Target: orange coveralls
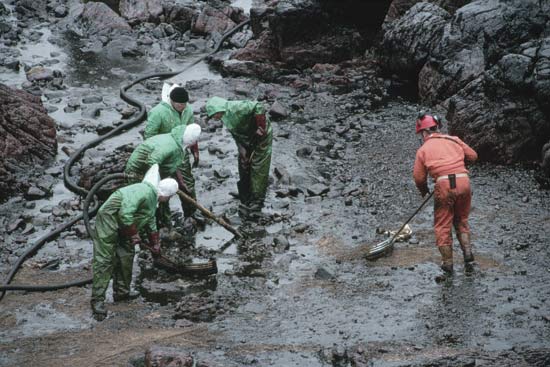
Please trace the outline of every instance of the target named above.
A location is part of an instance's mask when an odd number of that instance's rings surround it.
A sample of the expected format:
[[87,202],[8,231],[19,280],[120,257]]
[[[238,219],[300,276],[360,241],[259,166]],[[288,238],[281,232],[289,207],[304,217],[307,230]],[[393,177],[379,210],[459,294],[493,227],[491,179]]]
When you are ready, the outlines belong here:
[[455,227],[456,233],[469,233],[468,217],[471,205],[471,193],[469,177],[456,177],[456,188],[450,189],[450,179],[437,179],[441,177],[446,177],[450,174],[468,174],[464,160],[473,161],[477,160],[477,153],[459,138],[439,133],[434,133],[425,138],[424,144],[417,150],[414,166],[413,176],[417,187],[422,195],[428,194],[427,178],[428,172],[435,182],[434,197],[434,227],[437,246],[452,246],[451,224]]

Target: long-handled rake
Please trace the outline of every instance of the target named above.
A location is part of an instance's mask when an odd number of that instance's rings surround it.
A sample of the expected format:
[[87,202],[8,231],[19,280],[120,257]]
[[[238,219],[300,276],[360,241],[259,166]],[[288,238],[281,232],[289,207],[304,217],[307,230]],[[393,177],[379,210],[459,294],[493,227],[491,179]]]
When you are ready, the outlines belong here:
[[386,253],[392,248],[394,243],[396,239],[401,233],[405,227],[421,210],[430,199],[433,195],[433,190],[426,198],[422,203],[416,210],[393,236],[377,244],[370,247],[367,251],[365,258],[369,260],[372,260],[382,256]]

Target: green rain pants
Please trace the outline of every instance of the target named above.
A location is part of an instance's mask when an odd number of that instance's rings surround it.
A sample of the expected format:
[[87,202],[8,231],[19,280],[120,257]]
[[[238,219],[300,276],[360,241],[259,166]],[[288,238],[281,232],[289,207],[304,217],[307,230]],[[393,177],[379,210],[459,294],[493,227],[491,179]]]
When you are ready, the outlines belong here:
[[127,240],[119,236],[117,219],[111,215],[100,212],[96,215],[93,255],[93,271],[92,302],[99,301],[104,301],[106,292],[111,278],[113,279],[113,292],[118,297],[127,295],[129,293],[132,276],[132,269],[135,250],[133,245]]
[[250,161],[247,169],[243,167],[241,158],[239,155],[239,173],[240,181],[238,185],[239,196],[243,204],[253,206],[258,208],[262,208],[266,197],[269,178],[272,150],[272,131],[266,137],[253,147],[253,150],[250,156]]

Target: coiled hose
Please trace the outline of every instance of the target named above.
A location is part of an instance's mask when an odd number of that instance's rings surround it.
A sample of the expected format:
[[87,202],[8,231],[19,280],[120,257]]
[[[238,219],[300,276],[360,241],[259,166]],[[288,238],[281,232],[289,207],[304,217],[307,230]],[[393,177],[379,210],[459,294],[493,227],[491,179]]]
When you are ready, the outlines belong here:
[[[54,230],[46,234],[36,241],[29,250],[19,257],[7,277],[3,285],[0,285],[0,302],[5,295],[6,291],[20,290],[34,292],[49,291],[90,284],[92,279],[87,279],[56,285],[13,285],[9,284],[25,260],[33,256],[46,243],[56,238],[62,232],[66,230],[79,221],[83,219],[89,236],[93,236],[89,221],[99,207],[95,194],[103,184],[110,180],[124,178],[124,174],[114,174],[101,179],[89,192],[75,183],[71,179],[71,168],[82,156],[85,151],[98,145],[104,141],[125,131],[136,126],[146,118],[146,108],[143,103],[129,96],[126,92],[135,85],[145,80],[155,78],[164,80],[182,73],[218,52],[225,40],[250,22],[250,20],[246,20],[225,33],[217,43],[211,52],[178,71],[148,74],[120,87],[120,97],[129,104],[139,109],[138,114],[128,121],[109,132],[85,144],[72,154],[64,166],[63,177],[65,186],[73,193],[86,197],[82,214],[61,225]],[[87,210],[93,200],[94,204],[91,210]]]

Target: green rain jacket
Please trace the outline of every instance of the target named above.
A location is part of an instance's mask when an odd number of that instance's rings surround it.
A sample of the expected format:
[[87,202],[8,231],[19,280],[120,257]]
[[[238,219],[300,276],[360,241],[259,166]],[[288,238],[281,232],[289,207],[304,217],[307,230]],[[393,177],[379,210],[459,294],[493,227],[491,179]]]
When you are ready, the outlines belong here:
[[[209,117],[218,112],[224,112],[222,121],[235,140],[237,144],[249,148],[253,146],[257,139],[256,134],[257,127],[255,121],[255,115],[260,114],[265,114],[265,109],[263,103],[256,101],[250,101],[246,100],[240,101],[231,101],[218,97],[213,97],[206,103],[206,112]],[[267,135],[270,135],[272,129],[269,120],[267,120]]]
[[146,230],[150,232],[157,232],[157,227],[155,214],[157,207],[158,198],[156,189],[149,183],[145,182],[130,185],[122,188],[113,193],[105,203],[100,207],[96,224],[96,233],[99,238],[109,238],[123,226],[129,226],[135,223],[139,231]]
[[159,134],[165,134],[170,133],[173,128],[180,125],[186,126],[193,121],[193,110],[189,102],[181,115],[169,103],[162,101],[149,111],[146,126],[144,133],[144,138],[146,139]]
[[165,178],[173,176],[177,169],[181,167],[184,161],[189,161],[187,149],[183,149],[182,144],[182,140],[183,134],[187,125],[177,125],[170,133],[157,135],[147,139],[137,147],[131,155],[126,165],[125,173],[136,175],[139,177],[143,176],[152,165],[156,163],[159,164],[159,171],[161,178]]

